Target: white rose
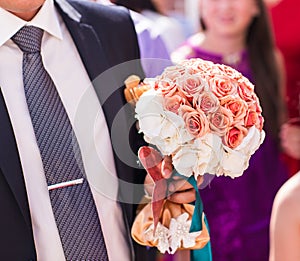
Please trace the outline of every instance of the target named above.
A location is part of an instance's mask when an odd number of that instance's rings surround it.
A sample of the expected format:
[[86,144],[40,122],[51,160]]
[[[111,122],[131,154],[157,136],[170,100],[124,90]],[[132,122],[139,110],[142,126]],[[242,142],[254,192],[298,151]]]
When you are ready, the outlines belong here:
[[223,146],[223,152],[221,157],[220,166],[219,170],[217,172],[217,176],[224,175],[233,178],[241,176],[245,170],[248,168],[251,155],[257,150],[262,143],[265,137],[265,131],[260,131],[253,125],[249,130],[247,136],[243,139],[242,143],[233,150],[226,146]]
[[188,177],[194,175],[196,179],[198,176],[207,173],[215,174],[219,163],[220,157],[221,143],[221,139],[216,135],[209,133],[204,136],[196,139],[191,143],[186,144],[178,150],[172,159],[173,161],[174,168],[181,174]]
[[210,133],[209,133],[204,136],[200,138],[195,141],[195,145],[197,146],[198,154],[197,164],[196,164],[194,169],[195,177],[196,179],[198,175],[202,175],[206,173],[212,174],[216,174],[216,172],[218,168],[221,156],[221,148],[222,142],[220,137],[214,134]]
[[217,172],[218,177],[220,175],[230,176],[231,178],[235,178],[241,176],[246,168],[248,167],[249,163],[250,156],[247,155],[238,151],[230,149],[229,147],[224,146],[224,148],[220,163],[220,168],[218,174]]
[[137,116],[136,116],[139,121],[140,132],[144,132],[144,138],[147,142],[157,146],[161,153],[165,155],[170,155],[174,153],[181,145],[194,138],[185,128],[185,125],[183,119],[175,113],[168,111],[164,110],[163,105],[162,97],[157,91],[151,90],[142,95],[136,105],[136,110]]
[[248,133],[244,138],[241,144],[235,148],[235,150],[245,154],[248,156],[250,156],[257,150],[264,140],[265,136],[265,132],[262,130],[263,131],[258,130],[255,126],[252,126],[248,131]]
[[159,93],[152,89],[144,93],[143,93],[136,104],[136,110],[135,108],[136,116],[137,120],[138,118],[140,131],[144,133],[150,139],[155,136],[159,135],[161,128],[161,124],[164,119],[163,115],[164,111],[162,104],[163,97]]
[[191,146],[183,146],[172,158],[172,162],[174,167],[178,173],[187,177],[189,177],[194,174],[193,170],[198,158],[197,153],[198,153],[197,149],[196,149]]
[[150,139],[150,143],[156,145],[161,152],[165,155],[170,155],[174,153],[184,144],[189,141],[193,139],[193,137],[186,129],[182,118],[175,114],[171,112],[166,112],[166,116],[162,122],[159,135],[155,136]]
[[204,147],[206,151],[211,151],[209,161],[205,173],[214,174],[216,174],[218,168],[220,163],[220,160],[222,156],[222,142],[221,138],[217,135],[215,134],[209,133],[204,136],[201,140],[203,144],[203,149],[200,151],[199,156],[200,160],[201,160]]

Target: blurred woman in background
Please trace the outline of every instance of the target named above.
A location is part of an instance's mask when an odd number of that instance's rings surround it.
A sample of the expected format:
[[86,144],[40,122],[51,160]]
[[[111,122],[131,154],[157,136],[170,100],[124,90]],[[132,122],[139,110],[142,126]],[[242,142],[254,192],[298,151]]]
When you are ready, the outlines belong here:
[[212,61],[216,63],[226,64],[238,70],[255,84],[255,90],[260,99],[265,121],[266,138],[262,146],[251,158],[249,167],[242,176],[233,180],[227,177],[220,177],[214,178],[209,186],[201,191],[205,212],[207,216],[211,231],[211,242],[214,261],[268,261],[269,243],[269,224],[273,199],[278,189],[288,177],[286,167],[280,160],[280,154],[278,132],[285,116],[282,98],[283,80],[282,74],[283,66],[281,57],[275,46],[265,6],[262,0],[200,0],[200,16],[203,30],[189,39],[171,55],[174,62],[190,58],[200,58]]
[[154,34],[160,35],[162,38],[166,46],[169,53],[173,52],[177,48],[186,40],[185,35],[182,26],[175,18],[168,16],[167,11],[168,6],[165,0],[161,1],[153,0],[112,0],[111,2],[115,3],[115,4],[124,6],[130,9],[142,14],[153,22],[153,30]]

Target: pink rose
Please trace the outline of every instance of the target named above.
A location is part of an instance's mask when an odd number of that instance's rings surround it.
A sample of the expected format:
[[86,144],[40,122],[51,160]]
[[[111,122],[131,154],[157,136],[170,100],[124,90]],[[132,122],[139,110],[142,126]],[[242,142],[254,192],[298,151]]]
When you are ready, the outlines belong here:
[[256,111],[257,110],[257,106],[255,101],[251,100],[252,101],[247,101],[248,110]]
[[209,128],[209,123],[204,113],[201,111],[196,110],[189,106],[185,105],[182,105],[180,109],[180,114],[182,117],[185,123],[187,130],[195,137],[199,137],[203,136],[208,132]]
[[237,82],[234,80],[233,80],[226,76],[220,75],[215,75],[213,78],[209,79],[209,84],[212,91],[215,95],[219,98],[230,95],[233,95],[237,93]]
[[192,75],[187,74],[178,80],[178,87],[181,92],[188,98],[191,100],[192,100],[193,96],[198,96],[203,91],[204,87],[200,78],[201,77],[199,77]]
[[248,110],[245,118],[245,125],[248,129],[249,128],[254,125],[256,125],[259,121],[259,115],[256,111],[250,110]]
[[166,68],[163,73],[159,78],[159,80],[163,80],[165,79],[170,80],[174,82],[176,81],[176,79],[184,74],[185,74],[186,70],[187,69],[182,66],[179,65],[175,66],[171,66]]
[[195,99],[194,100],[194,105],[197,109],[201,110],[206,114],[216,112],[220,105],[220,103],[218,99],[213,93],[209,92],[204,92]]
[[242,79],[244,80],[239,80],[238,83],[237,91],[240,97],[247,102],[250,101],[252,101],[254,92],[254,86],[248,79],[244,78]]
[[224,76],[221,71],[220,71],[216,65],[210,65],[212,66],[206,65],[205,66],[201,66],[203,70],[199,71],[199,75],[203,78],[208,82],[213,78],[218,77],[222,77]]
[[219,107],[219,110],[214,113],[208,115],[210,126],[211,131],[221,137],[224,136],[230,127],[233,121],[233,116],[230,110],[227,109],[223,107]]
[[197,74],[200,72],[196,69],[198,68],[191,67],[189,68],[187,68],[187,73],[191,75]]
[[164,97],[164,105],[165,109],[174,113],[178,114],[178,109],[179,109],[181,105],[187,104],[187,100],[185,98],[178,94],[175,94],[175,95],[168,97],[169,96]]
[[255,125],[258,130],[262,131],[264,123],[264,119],[262,115],[258,115],[258,120]]
[[156,81],[154,88],[156,90],[160,90],[163,96],[170,96],[174,95],[174,94],[177,90],[177,85],[171,81],[166,79],[164,80],[162,80]]
[[230,148],[234,149],[235,148],[242,143],[243,138],[247,135],[248,131],[246,128],[240,125],[236,125],[238,126],[231,127],[227,132],[223,138],[223,143]]
[[254,107],[248,110],[245,119],[245,125],[248,129],[249,128],[254,125],[257,126],[255,127],[261,131],[263,129],[264,119],[261,114],[261,111],[257,110],[255,106]]
[[247,104],[244,100],[231,96],[226,96],[220,100],[220,104],[224,107],[231,111],[233,115],[233,123],[235,123],[239,122],[245,118],[248,107]]
[[198,62],[197,59],[193,58],[192,58],[188,59],[187,59],[180,61],[180,65],[181,65],[186,68],[191,67],[196,65],[194,64]]
[[262,109],[258,98],[256,95],[256,94],[253,93],[253,100],[256,110],[256,112],[261,113],[262,113]]
[[[264,120],[260,118],[262,118],[261,112],[262,114],[262,109],[259,103],[259,101],[256,95],[253,92],[252,100],[247,102],[248,108],[249,113],[254,114],[249,116],[247,115],[249,119],[245,118],[245,122],[248,121],[250,122],[251,121],[253,122],[254,121],[253,117],[256,117],[257,121],[252,125],[255,125],[258,129],[262,129],[263,123]],[[256,114],[258,115],[254,116],[256,112]]]
[[243,78],[242,74],[236,70],[226,65],[222,64],[216,64],[217,68],[224,74],[228,76],[229,78],[233,79],[238,80]]
[[210,61],[203,60],[199,59],[196,60],[198,61],[194,61],[193,65],[198,71],[199,72],[207,72],[211,70],[215,65],[215,64]]

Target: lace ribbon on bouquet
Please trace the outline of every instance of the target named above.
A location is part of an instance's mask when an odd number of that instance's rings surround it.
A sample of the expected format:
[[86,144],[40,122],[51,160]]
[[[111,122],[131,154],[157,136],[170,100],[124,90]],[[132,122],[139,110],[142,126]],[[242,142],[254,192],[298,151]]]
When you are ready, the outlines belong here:
[[174,254],[177,250],[184,249],[189,249],[193,250],[191,254],[192,260],[198,260],[209,261],[211,260],[211,251],[209,239],[208,225],[203,211],[203,207],[196,181],[193,175],[189,178],[176,173],[172,174],[187,180],[195,189],[196,197],[195,205],[187,204],[177,204],[166,199],[168,191],[168,184],[169,180],[163,178],[161,171],[161,163],[163,158],[159,152],[153,148],[145,146],[139,149],[139,158],[143,166],[154,181],[154,188],[151,202],[144,207],[137,216],[132,227],[132,236],[135,241],[142,245],[156,247],[162,253]]

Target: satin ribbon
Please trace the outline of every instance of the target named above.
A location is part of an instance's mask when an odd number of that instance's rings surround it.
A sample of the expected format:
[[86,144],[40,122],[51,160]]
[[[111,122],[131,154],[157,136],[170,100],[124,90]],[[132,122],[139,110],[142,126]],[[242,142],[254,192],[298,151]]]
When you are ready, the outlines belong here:
[[[187,180],[193,187],[195,190],[196,195],[196,199],[194,203],[195,208],[194,211],[192,218],[192,224],[191,222],[190,232],[194,232],[201,231],[202,229],[202,224],[203,204],[200,195],[196,180],[195,180],[194,176],[189,177],[189,178],[178,173],[175,173],[175,175]],[[210,244],[210,240],[205,246],[204,248],[200,249],[192,250],[190,251],[190,255],[191,261],[212,261],[211,242]],[[204,216],[205,223],[209,232],[209,225],[206,216]]]

